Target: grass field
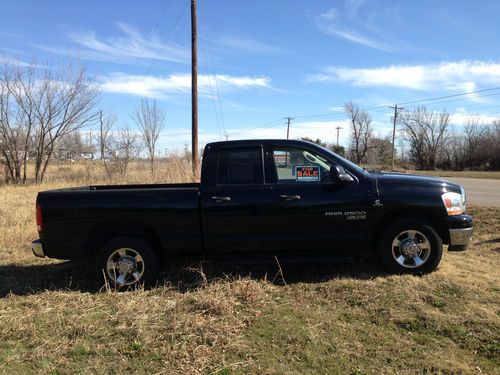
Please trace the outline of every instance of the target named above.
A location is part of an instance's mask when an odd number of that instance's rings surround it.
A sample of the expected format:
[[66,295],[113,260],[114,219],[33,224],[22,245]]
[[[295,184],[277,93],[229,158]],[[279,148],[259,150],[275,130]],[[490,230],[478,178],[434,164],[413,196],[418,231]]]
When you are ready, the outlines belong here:
[[[446,253],[439,269],[432,274],[420,277],[386,275],[374,264],[293,266],[282,264],[283,276],[273,263],[251,266],[204,264],[177,264],[166,270],[157,288],[120,293],[104,289],[101,282],[89,280],[84,265],[36,258],[29,251],[29,242],[36,237],[34,221],[34,201],[37,190],[95,182],[90,173],[88,179],[61,181],[49,180],[44,186],[0,186],[0,373],[20,373],[69,374],[77,373],[220,374],[496,374],[500,365],[500,209],[476,207],[470,209],[477,223],[472,247],[465,253]],[[160,171],[159,181],[186,180],[183,166]],[[133,181],[150,182],[145,173],[136,171],[127,178]]]
[[443,171],[438,170],[434,171],[407,171],[407,173],[412,173],[416,174],[432,176],[441,177],[469,178],[488,179],[500,179],[500,171]]

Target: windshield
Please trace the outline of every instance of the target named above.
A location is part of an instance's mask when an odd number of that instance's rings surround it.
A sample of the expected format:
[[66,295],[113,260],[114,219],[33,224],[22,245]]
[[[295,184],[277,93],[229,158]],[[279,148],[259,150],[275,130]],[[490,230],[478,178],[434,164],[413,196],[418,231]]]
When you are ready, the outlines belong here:
[[334,157],[334,159],[340,159],[341,162],[347,166],[347,168],[355,171],[361,174],[366,170],[343,157],[326,148],[322,146],[320,146],[323,150]]

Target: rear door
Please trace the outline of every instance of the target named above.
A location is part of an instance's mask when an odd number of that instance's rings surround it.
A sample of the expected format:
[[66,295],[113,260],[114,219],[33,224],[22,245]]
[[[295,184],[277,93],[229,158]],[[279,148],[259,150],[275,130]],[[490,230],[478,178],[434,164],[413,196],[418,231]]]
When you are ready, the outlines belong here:
[[367,184],[355,178],[355,182],[347,183],[332,183],[330,177],[330,171],[335,164],[321,155],[310,150],[298,147],[274,146],[267,153],[269,163],[274,165],[274,175],[268,178],[274,179],[273,192],[276,205],[272,215],[276,234],[276,248],[285,251],[327,250],[356,248],[362,246],[366,240],[369,211],[371,204],[371,197],[368,193]]
[[265,177],[263,147],[260,145],[249,147],[233,147],[212,151],[217,153],[213,164],[216,165],[216,175],[203,192],[203,216],[205,232],[205,242],[207,250],[211,254],[242,252],[260,252],[272,250],[274,243],[274,235],[272,219],[270,214],[274,201],[271,186],[265,183]]

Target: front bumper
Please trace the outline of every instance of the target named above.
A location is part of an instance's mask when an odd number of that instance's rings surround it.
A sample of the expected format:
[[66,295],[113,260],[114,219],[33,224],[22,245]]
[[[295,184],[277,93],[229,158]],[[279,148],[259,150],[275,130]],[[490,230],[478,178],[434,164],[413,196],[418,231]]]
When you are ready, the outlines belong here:
[[459,215],[455,216],[449,216],[448,219],[449,236],[450,238],[448,250],[451,251],[462,251],[466,250],[472,238],[473,232],[473,221],[471,216],[467,215]]
[[35,256],[40,257],[45,257],[45,255],[42,242],[39,239],[34,241],[31,244],[32,251]]

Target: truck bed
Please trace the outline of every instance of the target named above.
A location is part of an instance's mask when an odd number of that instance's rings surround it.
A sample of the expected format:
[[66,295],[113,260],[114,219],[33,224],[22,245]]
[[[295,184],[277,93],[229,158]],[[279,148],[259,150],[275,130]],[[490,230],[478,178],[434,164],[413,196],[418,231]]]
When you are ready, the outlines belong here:
[[174,184],[138,184],[116,185],[94,185],[88,186],[89,190],[99,191],[104,190],[120,190],[143,189],[159,189],[182,188],[199,188],[201,184],[197,183],[176,183]]
[[[200,185],[196,183],[185,183],[181,184],[145,184],[90,186],[51,190],[39,193],[37,201],[42,210],[45,229],[40,238],[47,244],[48,256],[66,259],[84,258],[96,250],[90,239],[120,234],[124,235],[143,232],[148,236],[150,232],[156,234],[160,246],[171,254],[179,253],[188,255],[202,252],[202,241],[199,210],[200,204],[199,191]],[[71,253],[66,250],[73,249]]]

